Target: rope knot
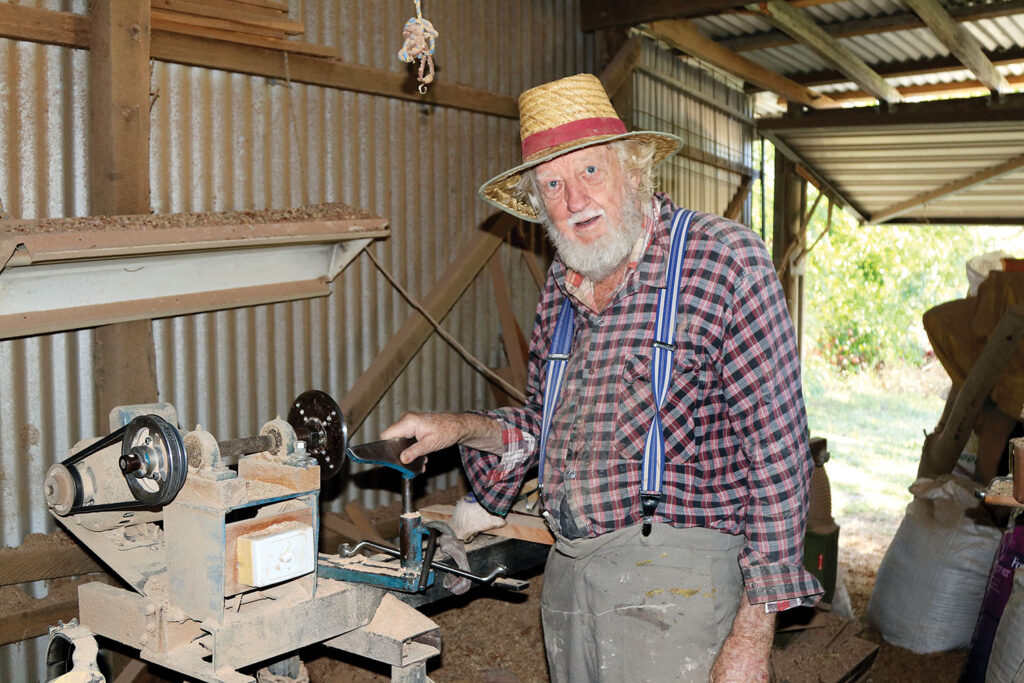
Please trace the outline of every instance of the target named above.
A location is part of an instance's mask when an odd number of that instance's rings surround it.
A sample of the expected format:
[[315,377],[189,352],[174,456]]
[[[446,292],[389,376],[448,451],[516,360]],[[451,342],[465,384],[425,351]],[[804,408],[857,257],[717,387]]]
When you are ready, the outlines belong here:
[[398,58],[404,62],[409,63],[419,60],[418,78],[421,94],[425,94],[425,86],[434,80],[434,67],[432,56],[435,50],[435,43],[438,33],[430,21],[422,17],[419,0],[417,0],[417,16],[409,19],[405,24],[402,32],[404,43],[402,48],[398,53]]

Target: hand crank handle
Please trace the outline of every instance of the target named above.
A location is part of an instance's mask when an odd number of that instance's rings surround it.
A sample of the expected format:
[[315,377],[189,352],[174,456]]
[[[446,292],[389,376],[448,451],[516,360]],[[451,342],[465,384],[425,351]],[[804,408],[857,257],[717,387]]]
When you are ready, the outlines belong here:
[[[493,585],[511,590],[521,590],[528,586],[528,582],[524,582],[512,580],[499,580],[506,576],[508,568],[499,564],[486,576],[479,576],[458,568],[436,561],[431,560],[428,565],[433,569],[450,573],[487,585]],[[340,553],[343,557],[351,557],[367,547],[396,558],[401,557],[398,549],[368,541],[362,541],[353,546],[344,543],[339,549]]]

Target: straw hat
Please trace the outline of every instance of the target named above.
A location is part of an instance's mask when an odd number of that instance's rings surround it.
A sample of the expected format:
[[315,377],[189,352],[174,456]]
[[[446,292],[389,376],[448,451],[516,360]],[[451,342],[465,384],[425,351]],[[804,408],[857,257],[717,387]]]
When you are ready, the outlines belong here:
[[655,145],[654,161],[656,165],[675,153],[682,144],[681,139],[673,135],[651,131],[627,132],[625,125],[618,117],[600,80],[592,74],[579,74],[541,85],[523,92],[519,99],[523,163],[493,178],[482,185],[478,193],[485,201],[528,221],[540,222],[538,211],[530,204],[521,200],[515,188],[523,172],[554,158],[579,149],[622,139],[633,139],[650,142]]

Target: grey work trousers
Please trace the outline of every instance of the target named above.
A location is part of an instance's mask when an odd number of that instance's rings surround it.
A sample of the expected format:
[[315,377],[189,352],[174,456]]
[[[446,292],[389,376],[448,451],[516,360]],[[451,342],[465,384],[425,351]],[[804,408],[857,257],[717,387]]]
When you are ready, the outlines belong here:
[[556,683],[582,681],[706,681],[716,656],[730,630],[744,589],[737,558],[744,538],[702,528],[677,528],[656,523],[649,537],[642,537],[639,524],[591,539],[568,540],[558,536],[546,564],[541,605],[544,636],[551,680]]

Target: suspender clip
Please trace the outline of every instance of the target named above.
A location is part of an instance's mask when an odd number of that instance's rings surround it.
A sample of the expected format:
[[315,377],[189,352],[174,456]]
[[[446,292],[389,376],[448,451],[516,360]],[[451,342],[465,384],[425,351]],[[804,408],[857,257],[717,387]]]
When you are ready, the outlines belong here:
[[641,492],[640,495],[643,516],[641,532],[644,537],[648,537],[651,532],[653,516],[664,495],[660,492],[652,493]]
[[655,347],[672,352],[676,351],[676,345],[655,340],[653,343]]
[[567,361],[569,358],[569,354],[555,353],[549,353],[545,360],[548,361]]

